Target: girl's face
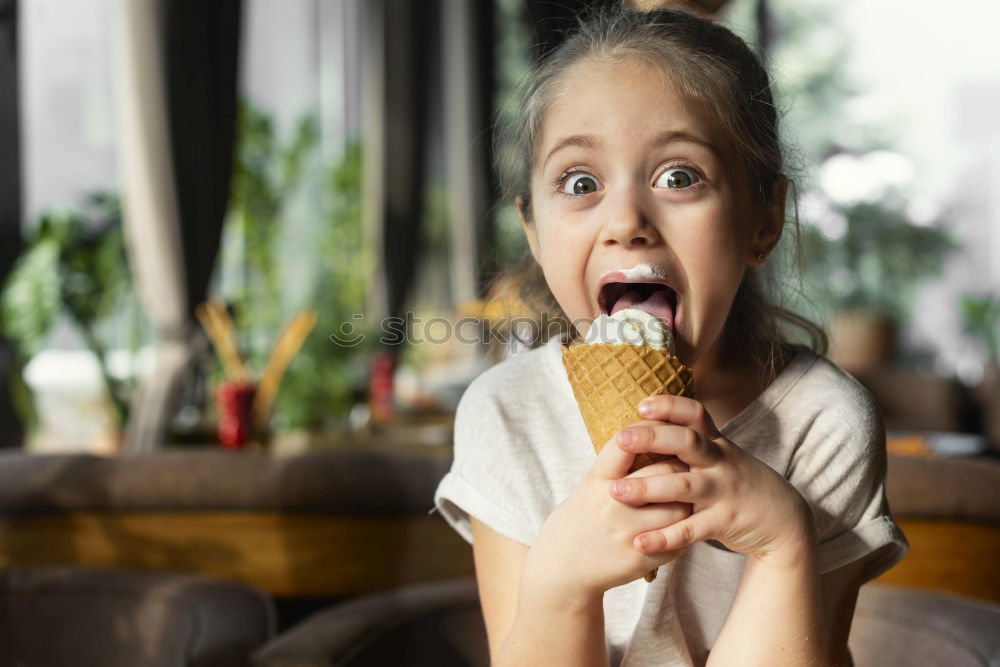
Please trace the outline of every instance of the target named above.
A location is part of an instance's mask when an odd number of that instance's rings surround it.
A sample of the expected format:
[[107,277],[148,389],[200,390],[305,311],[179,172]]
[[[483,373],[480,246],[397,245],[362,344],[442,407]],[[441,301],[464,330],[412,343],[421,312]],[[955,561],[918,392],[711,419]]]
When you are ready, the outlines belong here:
[[[745,167],[732,145],[694,104],[679,97],[655,68],[637,61],[607,62],[588,59],[568,69],[543,120],[531,182],[531,220],[521,219],[532,251],[555,298],[583,336],[592,319],[633,305],[660,317],[671,327],[680,357],[691,366],[715,348],[746,266],[759,264],[757,253],[767,254],[780,236],[783,203],[766,212],[752,204]],[[650,265],[645,270],[625,271],[640,264]]]

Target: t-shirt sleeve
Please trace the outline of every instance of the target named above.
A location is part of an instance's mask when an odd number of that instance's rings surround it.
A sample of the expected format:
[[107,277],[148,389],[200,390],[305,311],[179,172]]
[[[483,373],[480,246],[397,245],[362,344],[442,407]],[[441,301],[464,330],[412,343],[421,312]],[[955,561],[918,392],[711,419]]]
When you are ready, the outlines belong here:
[[898,563],[909,551],[909,543],[891,514],[885,494],[887,457],[884,424],[879,410],[868,392],[858,385],[845,399],[822,411],[813,423],[809,437],[793,454],[789,475],[790,482],[795,485],[812,507],[819,536],[819,566],[821,575],[860,559],[864,560],[862,583],[872,580]]
[[473,540],[469,518],[472,516],[498,533],[525,545],[531,545],[541,526],[541,521],[534,509],[542,506],[544,501],[536,496],[544,485],[534,480],[540,469],[530,445],[519,430],[510,406],[505,406],[489,388],[497,377],[488,371],[471,383],[457,406],[454,431],[454,458],[451,468],[438,485],[434,498],[435,508],[464,539],[471,544]]

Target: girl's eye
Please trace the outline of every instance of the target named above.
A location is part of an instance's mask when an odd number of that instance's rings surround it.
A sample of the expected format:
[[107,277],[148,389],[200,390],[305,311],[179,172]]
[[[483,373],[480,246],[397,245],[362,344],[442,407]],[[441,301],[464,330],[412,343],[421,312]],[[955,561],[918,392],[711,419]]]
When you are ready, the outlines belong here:
[[594,176],[586,173],[571,174],[567,176],[564,175],[560,190],[563,194],[576,195],[584,195],[592,193],[600,189],[600,184]]
[[672,168],[665,171],[657,180],[655,186],[670,189],[682,189],[690,187],[699,182],[700,178],[697,173],[690,169],[680,168]]

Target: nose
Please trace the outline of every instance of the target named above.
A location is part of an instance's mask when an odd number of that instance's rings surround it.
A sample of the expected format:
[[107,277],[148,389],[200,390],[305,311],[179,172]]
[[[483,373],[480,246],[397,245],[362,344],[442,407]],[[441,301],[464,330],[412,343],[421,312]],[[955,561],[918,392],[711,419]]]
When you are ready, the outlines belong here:
[[649,246],[655,244],[659,235],[652,221],[651,213],[641,193],[629,188],[619,192],[616,196],[604,198],[607,204],[606,217],[607,221],[601,233],[601,243],[606,246],[620,245],[624,248]]

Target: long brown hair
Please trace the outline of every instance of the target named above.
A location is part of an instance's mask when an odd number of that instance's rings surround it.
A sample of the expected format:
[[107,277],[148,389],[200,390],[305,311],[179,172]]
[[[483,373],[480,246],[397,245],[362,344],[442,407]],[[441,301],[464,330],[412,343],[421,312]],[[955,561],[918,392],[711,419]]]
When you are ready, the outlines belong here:
[[[532,219],[530,182],[543,118],[555,90],[569,67],[587,59],[636,59],[658,68],[678,93],[701,106],[731,140],[744,161],[754,203],[767,209],[784,191],[784,153],[779,139],[778,118],[766,69],[744,41],[723,26],[685,12],[665,9],[644,12],[621,7],[604,7],[582,19],[579,29],[542,61],[522,80],[517,90],[517,112],[509,122],[499,125],[496,137],[497,170],[506,201],[518,201],[527,221]],[[782,276],[776,252],[763,267],[748,268],[736,296],[724,330],[723,348],[729,362],[748,357],[768,383],[773,378],[790,342],[800,339],[822,355],[826,350],[826,335],[820,327],[778,304],[776,296]],[[569,335],[578,336],[548,288],[539,266],[528,252],[519,263],[499,275],[494,284],[493,294],[517,294],[522,302],[544,319],[566,323]],[[798,247],[798,215],[785,226]],[[532,342],[534,347],[544,342],[541,338]]]

